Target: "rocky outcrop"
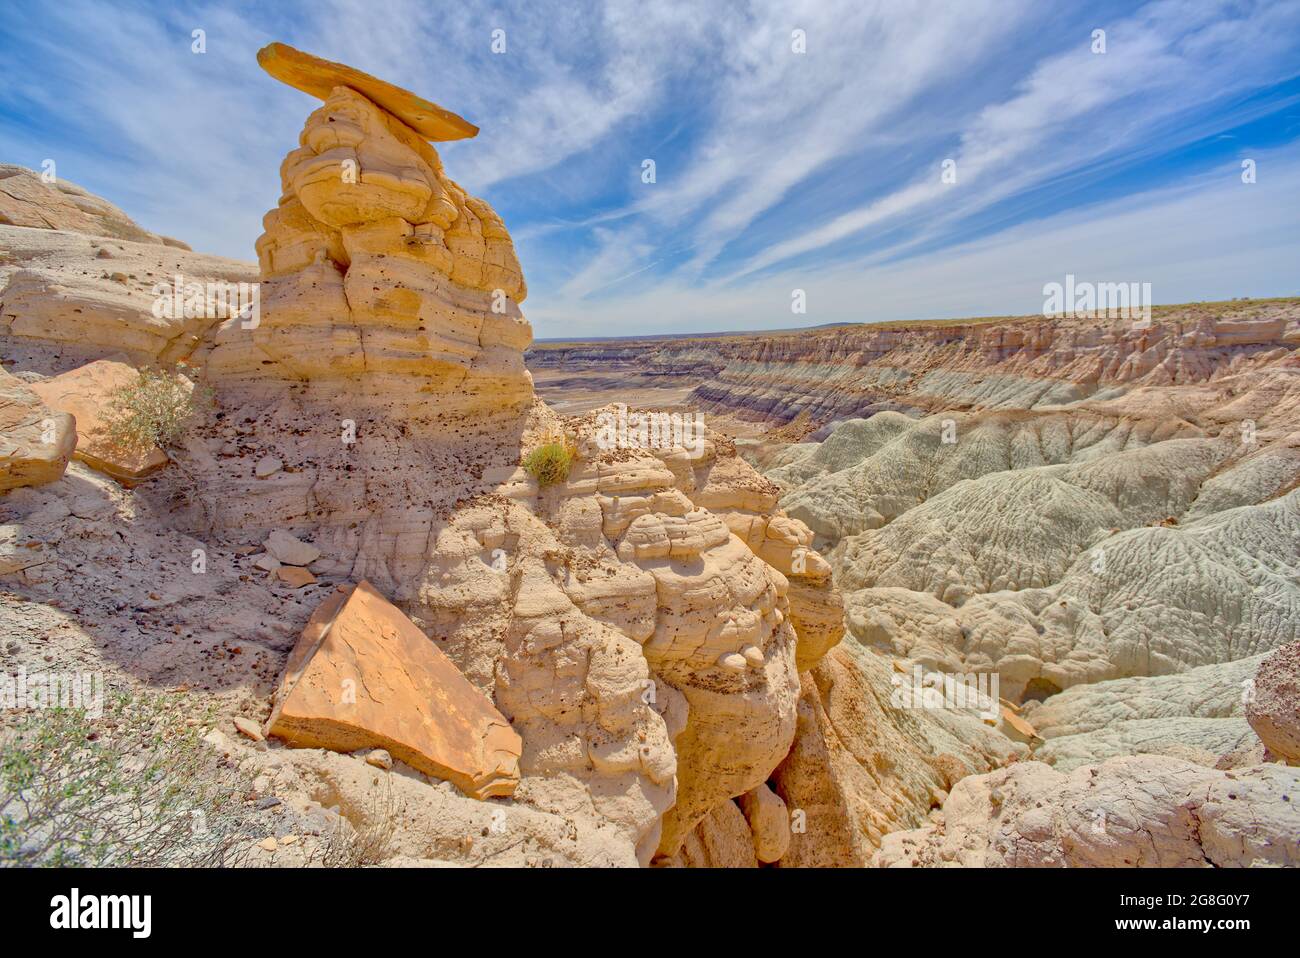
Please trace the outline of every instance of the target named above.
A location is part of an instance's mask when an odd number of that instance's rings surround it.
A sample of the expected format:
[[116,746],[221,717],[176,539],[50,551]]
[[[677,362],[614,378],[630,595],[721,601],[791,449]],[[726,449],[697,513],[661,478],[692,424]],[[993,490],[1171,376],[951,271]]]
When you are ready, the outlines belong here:
[[50,408],[20,379],[0,368],[0,491],[51,482],[61,477],[71,457],[77,441],[75,423],[70,415]]
[[521,741],[505,719],[414,624],[364,581],[355,587],[338,589],[314,612],[287,663],[265,733],[301,747],[316,747],[345,752],[382,747],[399,760],[432,777],[452,782],[473,799],[512,794],[518,782]]
[[[163,526],[176,541],[143,569],[145,548],[120,554],[98,539],[83,546],[138,608],[177,604],[176,636],[150,643],[151,618],[104,644],[151,676],[193,674],[205,687],[246,653],[204,647],[203,667],[187,666],[182,635],[258,635],[257,683],[281,676],[269,731],[304,747],[248,759],[303,789],[319,749],[385,749],[394,760],[474,794],[493,795],[492,761],[468,761],[474,745],[435,736],[427,703],[400,669],[437,670],[435,651],[519,737],[517,787],[494,801],[535,821],[538,836],[557,821],[575,821],[583,835],[599,832],[602,851],[569,849],[570,859],[643,864],[676,856],[701,824],[739,815],[750,857],[781,851],[767,813],[757,840],[733,799],[759,790],[789,752],[795,731],[800,668],[811,668],[839,638],[839,599],[809,530],[776,508],[776,492],[721,439],[602,448],[591,417],[565,421],[536,401],[522,355],[531,333],[518,307],[527,292],[509,235],[491,208],[456,185],[406,106],[377,102],[348,82],[331,82],[282,168],[284,193],[258,242],[260,294],[258,314],[157,322],[131,303],[114,316],[132,364],[182,359],[213,388],[215,402],[171,452],[174,463],[122,507],[143,535]],[[78,325],[113,336],[72,307],[62,323],[34,322],[49,292],[23,299],[20,275],[0,309],[38,378],[72,364]],[[39,568],[20,570],[25,588],[55,590],[84,554],[63,530],[69,488],[28,503],[12,541],[37,528],[59,551]],[[355,597],[314,621],[284,670],[283,654],[324,590],[360,582],[392,606],[345,629]],[[575,449],[567,478],[543,487],[520,465],[527,451],[557,436]],[[476,862],[457,837],[420,847],[419,858]],[[361,675],[354,704],[331,698],[345,671]],[[395,773],[341,752],[326,767]],[[338,66],[295,59],[301,68],[338,80]],[[162,576],[168,583],[148,600],[131,591]],[[101,360],[96,331],[75,358]],[[211,561],[218,577],[166,564]],[[396,632],[377,642],[371,620],[386,620]],[[492,858],[511,861],[509,846],[490,839]]]
[[517,258],[501,220],[486,203],[470,196],[444,173],[439,156],[420,133],[351,87],[334,85],[301,134],[299,148],[288,155],[281,168],[284,197],[267,218],[257,246],[262,277],[261,322],[253,329],[229,322],[218,332],[208,368],[217,384],[266,394],[289,383],[302,384],[312,400],[345,399],[355,407],[374,407],[415,417],[436,411],[444,420],[517,416],[532,402],[531,381],[521,358],[532,334],[518,307],[527,294]]
[[1300,643],[1292,643],[1276,650],[1261,662],[1246,695],[1246,718],[1270,754],[1292,765],[1300,765]]
[[944,804],[940,823],[887,835],[873,863],[882,867],[1206,867],[1297,866],[1300,859],[1295,837],[1300,829],[1300,813],[1294,800],[1300,771],[1280,765],[1264,765],[1232,771],[1219,771],[1165,756],[1123,757],[1063,774],[1039,762],[1021,763],[989,774],[963,778]]
[[343,64],[327,61],[280,43],[271,43],[258,51],[257,62],[267,73],[286,84],[323,100],[328,100],[336,88],[349,88],[357,92],[427,140],[446,141],[474,137],[479,129],[455,114],[415,94]]
[[994,729],[973,709],[923,708],[897,698],[892,663],[847,639],[804,676],[794,745],[771,779],[773,790],[784,801],[794,819],[789,849],[779,862],[782,867],[862,866],[868,863],[885,834],[923,824],[960,779],[1026,758],[1029,750]]
[[1300,340],[1300,304],[1293,300],[1158,307],[1148,325],[1125,319],[1021,317],[991,320],[888,323],[777,333],[598,343],[544,343],[527,356],[532,368],[605,373],[616,383],[620,372],[652,373],[696,383],[691,405],[765,422],[787,423],[803,416],[810,431],[829,422],[896,408],[924,412],[972,407],[1024,409],[1038,408],[1121,392],[1209,383],[1222,377],[1224,367],[1244,373],[1283,362]]
[[70,181],[58,179],[52,170],[43,175],[20,166],[0,163],[0,224],[13,226],[74,232],[93,236],[118,238],[136,243],[163,245],[189,250],[188,246],[180,241],[154,234],[141,228],[119,208]]
[[170,365],[193,357],[219,322],[231,316],[231,283],[237,304],[240,282],[250,298],[257,273],[249,264],[152,243],[94,237],[71,232],[0,225],[0,345],[13,368],[47,375],[64,372],[96,360],[125,355],[134,365]]

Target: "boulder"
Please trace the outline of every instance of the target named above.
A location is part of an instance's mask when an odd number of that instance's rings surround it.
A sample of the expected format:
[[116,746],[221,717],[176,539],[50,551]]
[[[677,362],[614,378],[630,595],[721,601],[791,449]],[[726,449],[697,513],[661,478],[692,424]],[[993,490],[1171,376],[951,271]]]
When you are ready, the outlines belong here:
[[311,544],[305,543],[288,533],[281,530],[273,531],[263,545],[269,555],[283,564],[297,566],[306,566],[320,557],[320,550]]
[[1253,694],[1246,697],[1246,719],[1270,753],[1292,765],[1300,765],[1300,643],[1292,643],[1276,650],[1261,663],[1254,679]]
[[256,742],[260,742],[264,740],[264,736],[256,723],[242,716],[236,716],[232,718],[232,723],[236,730],[246,737]]
[[318,579],[308,570],[301,567],[284,565],[274,570],[278,579],[293,588],[297,589],[316,583]]
[[337,589],[313,614],[291,654],[275,698],[267,733],[296,746],[350,752],[375,746],[429,776],[450,781],[474,799],[510,795],[518,783],[522,742],[507,720],[422,631],[366,581]]
[[39,485],[57,480],[62,476],[76,446],[76,424],[70,415],[49,409],[32,390],[19,379],[0,368],[0,491],[28,485]]

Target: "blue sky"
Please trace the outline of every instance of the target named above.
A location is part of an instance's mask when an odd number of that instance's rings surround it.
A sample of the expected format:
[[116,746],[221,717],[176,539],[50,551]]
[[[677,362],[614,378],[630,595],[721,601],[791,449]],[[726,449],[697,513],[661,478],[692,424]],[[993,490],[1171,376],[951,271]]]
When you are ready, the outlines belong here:
[[[1043,285],[1073,273],[1083,281],[1150,282],[1157,303],[1300,293],[1300,0],[1161,0],[1145,3],[1002,0],[818,0],[814,2],[406,3],[318,0],[307,4],[19,2],[0,21],[0,160],[35,167],[52,157],[60,175],[111,199],[148,228],[184,239],[199,250],[251,260],[262,214],[279,198],[278,167],[316,101],[269,78],[254,63],[257,48],[276,39],[404,85],[479,124],[477,139],[439,146],[451,176],[498,208],[515,238],[531,293],[524,307],[539,337],[711,331],[1039,311]],[[190,52],[195,28],[206,31],[206,54]],[[807,313],[790,311],[795,288],[805,291]],[[1257,182],[1242,183],[1241,163],[1254,160]],[[492,33],[505,30],[505,53],[492,52]],[[641,181],[645,159],[655,160],[655,183]],[[955,162],[956,183],[942,182],[943,161]],[[795,29],[806,35],[806,53],[791,49]],[[1091,50],[1098,29],[1105,31],[1105,53]]]

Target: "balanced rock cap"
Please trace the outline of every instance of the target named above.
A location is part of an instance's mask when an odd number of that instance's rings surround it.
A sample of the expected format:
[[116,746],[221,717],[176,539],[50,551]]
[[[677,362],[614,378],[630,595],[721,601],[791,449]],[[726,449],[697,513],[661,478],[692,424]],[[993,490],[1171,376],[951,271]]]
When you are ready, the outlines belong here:
[[328,99],[333,89],[342,86],[352,89],[395,116],[428,140],[438,142],[464,139],[476,136],[479,128],[461,117],[411,92],[348,66],[319,58],[282,43],[274,42],[260,49],[257,55],[258,64],[273,77],[294,88],[323,100]]

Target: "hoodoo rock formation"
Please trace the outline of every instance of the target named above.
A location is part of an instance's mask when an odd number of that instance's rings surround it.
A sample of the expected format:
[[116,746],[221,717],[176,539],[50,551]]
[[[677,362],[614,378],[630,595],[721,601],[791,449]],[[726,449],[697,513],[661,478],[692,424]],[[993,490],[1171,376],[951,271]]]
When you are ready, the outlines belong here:
[[[812,534],[775,511],[775,494],[740,460],[713,447],[693,461],[685,449],[601,450],[586,423],[565,424],[534,399],[522,356],[531,334],[518,306],[527,292],[508,233],[492,209],[454,184],[424,135],[363,94],[369,84],[297,53],[298,77],[315,72],[324,99],[282,167],[285,194],[257,244],[263,280],[260,323],[251,330],[232,320],[217,330],[207,369],[221,401],[290,468],[265,480],[211,456],[201,482],[217,492],[203,521],[223,530],[255,531],[283,525],[311,538],[337,575],[368,579],[407,613],[505,715],[524,742],[516,800],[556,814],[586,814],[634,846],[639,860],[675,852],[686,834],[717,805],[760,786],[788,751],[794,734],[798,657],[809,666],[833,643],[825,624],[839,609],[824,560],[814,555],[792,601],[790,580],[778,569]],[[518,465],[522,450],[566,429],[578,452],[566,481],[543,489]]]

